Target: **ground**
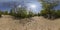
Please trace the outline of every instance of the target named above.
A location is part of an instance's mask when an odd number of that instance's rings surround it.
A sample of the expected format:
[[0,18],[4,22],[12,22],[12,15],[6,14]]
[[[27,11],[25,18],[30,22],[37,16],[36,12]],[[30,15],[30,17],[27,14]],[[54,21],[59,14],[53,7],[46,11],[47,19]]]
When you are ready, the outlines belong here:
[[50,20],[44,18],[40,16],[41,17],[36,16],[36,17],[29,18],[28,20],[28,18],[22,19],[17,19],[9,15],[3,15],[0,19],[0,30],[60,30],[60,19]]

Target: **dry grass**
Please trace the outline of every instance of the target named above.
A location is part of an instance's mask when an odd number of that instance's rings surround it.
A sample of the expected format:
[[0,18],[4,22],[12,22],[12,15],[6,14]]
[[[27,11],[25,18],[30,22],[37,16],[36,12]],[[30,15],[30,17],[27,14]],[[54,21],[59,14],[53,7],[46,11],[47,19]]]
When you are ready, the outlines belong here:
[[[34,17],[33,17],[29,19],[28,18],[22,19],[12,19],[14,18],[8,15],[3,15],[2,19],[1,17],[0,20],[0,30],[60,30],[60,19],[56,19],[53,21],[46,19],[42,17],[36,17],[38,16]],[[31,21],[30,22],[30,20],[31,20]]]

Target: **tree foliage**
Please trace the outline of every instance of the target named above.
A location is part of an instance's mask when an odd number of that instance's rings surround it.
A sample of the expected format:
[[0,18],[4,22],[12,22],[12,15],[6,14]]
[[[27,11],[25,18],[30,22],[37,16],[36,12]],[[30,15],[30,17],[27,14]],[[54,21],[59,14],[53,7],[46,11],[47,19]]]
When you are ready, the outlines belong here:
[[2,15],[2,11],[0,11],[0,18]]
[[29,13],[27,17],[34,17],[34,13],[30,11],[27,13]]
[[4,15],[8,15],[9,14],[8,11],[4,11],[3,13]]
[[57,2],[53,2],[53,3],[46,1],[41,0],[42,2],[43,7],[42,5],[43,9],[41,12],[42,15],[47,16],[47,18],[50,18],[48,19],[52,18],[52,16],[56,14],[54,10],[54,6],[55,7],[59,4]]
[[15,17],[23,18],[32,17],[34,16],[33,12],[29,11],[28,13],[27,10],[24,8],[18,8],[15,10],[16,9],[11,9],[10,14],[11,15]]
[[56,16],[59,17],[60,17],[60,10],[57,10],[56,12]]

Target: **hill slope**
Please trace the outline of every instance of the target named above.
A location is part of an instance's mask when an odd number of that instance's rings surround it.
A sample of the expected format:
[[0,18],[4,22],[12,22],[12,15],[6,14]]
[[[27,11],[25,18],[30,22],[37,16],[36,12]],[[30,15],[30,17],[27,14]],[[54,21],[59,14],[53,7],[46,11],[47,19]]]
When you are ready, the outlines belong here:
[[[0,20],[0,30],[60,30],[60,19],[57,19],[53,21],[46,19],[42,17],[36,17],[38,16],[34,17],[33,17],[29,19],[28,18],[22,19],[15,19],[12,17],[8,15],[3,15],[2,19],[1,17]],[[29,21],[28,22],[28,20],[29,20]]]

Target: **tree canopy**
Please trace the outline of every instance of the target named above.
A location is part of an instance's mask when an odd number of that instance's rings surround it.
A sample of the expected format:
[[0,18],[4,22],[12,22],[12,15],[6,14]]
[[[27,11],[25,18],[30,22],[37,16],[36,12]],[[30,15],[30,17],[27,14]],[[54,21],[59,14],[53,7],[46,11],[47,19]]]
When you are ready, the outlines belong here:
[[58,4],[58,2],[55,2],[57,1],[50,3],[52,2],[41,0],[40,0],[42,3],[43,10],[41,10],[41,14],[45,16],[45,15],[49,18],[53,18],[51,16],[55,15],[56,14],[55,11],[54,6],[55,8]]

